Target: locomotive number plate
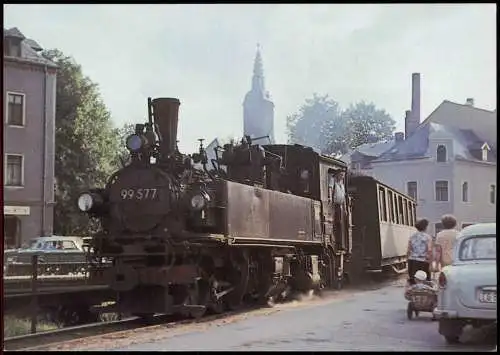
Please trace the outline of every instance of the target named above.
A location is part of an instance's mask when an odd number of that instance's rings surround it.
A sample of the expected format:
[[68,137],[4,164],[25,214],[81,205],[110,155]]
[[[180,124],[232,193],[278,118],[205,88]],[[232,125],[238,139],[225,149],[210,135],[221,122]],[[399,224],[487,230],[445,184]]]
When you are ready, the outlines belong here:
[[157,198],[158,196],[157,189],[155,188],[139,188],[135,189],[123,189],[120,191],[120,195],[123,200],[153,200]]

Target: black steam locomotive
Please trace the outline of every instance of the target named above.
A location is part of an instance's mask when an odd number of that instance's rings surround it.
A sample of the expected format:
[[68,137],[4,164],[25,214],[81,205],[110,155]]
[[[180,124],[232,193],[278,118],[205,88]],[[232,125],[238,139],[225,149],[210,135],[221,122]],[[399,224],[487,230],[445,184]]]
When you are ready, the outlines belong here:
[[342,161],[320,155],[310,148],[298,145],[254,145],[248,136],[238,144],[228,144],[215,149],[216,158],[209,161],[201,141],[198,153],[190,155],[181,154],[176,146],[179,100],[174,98],[148,99],[149,121],[135,126],[135,133],[127,137],[126,144],[130,152],[130,162],[111,176],[105,188],[88,191],[79,197],[79,209],[101,220],[102,231],[93,237],[93,247],[97,256],[113,259],[113,267],[95,268],[92,276],[96,282],[103,282],[119,293],[118,301],[120,309],[138,315],[184,313],[199,317],[208,310],[216,312],[237,308],[247,302],[274,302],[294,291],[318,290],[325,287],[341,287],[351,248],[350,206],[346,188],[347,166]]

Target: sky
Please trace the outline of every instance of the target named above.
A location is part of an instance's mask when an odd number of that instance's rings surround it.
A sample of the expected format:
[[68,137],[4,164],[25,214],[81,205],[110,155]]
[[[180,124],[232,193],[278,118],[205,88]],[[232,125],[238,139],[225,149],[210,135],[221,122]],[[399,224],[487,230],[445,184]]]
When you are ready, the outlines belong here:
[[327,94],[343,107],[362,100],[373,102],[379,108],[385,109],[397,122],[397,130],[404,131],[404,115],[411,105],[411,73],[421,72],[421,115],[423,121],[444,99],[464,104],[468,97],[474,98],[475,106],[492,110],[496,108],[496,4],[266,4],[74,5],[4,5],[4,28],[18,27],[25,36],[33,39],[46,49],[56,48],[71,56],[82,66],[84,73],[97,83],[116,126],[145,121],[147,117],[147,97],[178,97],[181,102],[179,124],[179,148],[188,154],[197,148],[197,138],[207,138],[207,145],[213,138],[241,137],[243,128],[243,97],[250,90],[253,63],[258,42],[262,53],[266,86],[275,105],[275,137],[278,143],[286,143],[286,116],[296,112],[313,93]]

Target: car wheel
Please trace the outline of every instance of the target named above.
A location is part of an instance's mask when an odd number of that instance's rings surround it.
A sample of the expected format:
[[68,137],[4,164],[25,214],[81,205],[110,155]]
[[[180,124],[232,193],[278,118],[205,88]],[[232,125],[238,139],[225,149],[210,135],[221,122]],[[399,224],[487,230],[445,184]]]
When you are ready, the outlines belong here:
[[446,335],[448,336],[444,336],[448,344],[458,344],[459,342],[459,336],[457,335]]
[[412,319],[413,313],[413,307],[411,302],[409,302],[407,308],[407,317],[410,321]]
[[445,337],[446,341],[450,344],[454,344],[458,343],[464,325],[463,321],[459,320],[449,319],[439,319],[439,333]]

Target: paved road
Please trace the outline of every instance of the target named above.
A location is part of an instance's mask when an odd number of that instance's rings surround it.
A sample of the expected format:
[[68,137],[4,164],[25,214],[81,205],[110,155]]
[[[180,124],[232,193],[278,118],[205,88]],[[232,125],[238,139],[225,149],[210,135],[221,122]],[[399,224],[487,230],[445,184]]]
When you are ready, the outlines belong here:
[[156,337],[156,341],[143,339],[140,343],[122,347],[113,350],[147,351],[170,350],[234,350],[238,351],[271,350],[292,350],[319,351],[323,350],[368,351],[481,351],[493,349],[494,345],[485,345],[484,337],[475,330],[465,331],[462,338],[465,344],[447,345],[444,340],[438,333],[437,322],[432,322],[429,314],[421,314],[419,318],[410,321],[406,317],[406,302],[403,297],[403,289],[401,284],[393,284],[377,290],[350,293],[305,305],[281,305],[266,315],[256,315],[230,322],[217,324],[200,328],[189,328],[166,337]]

